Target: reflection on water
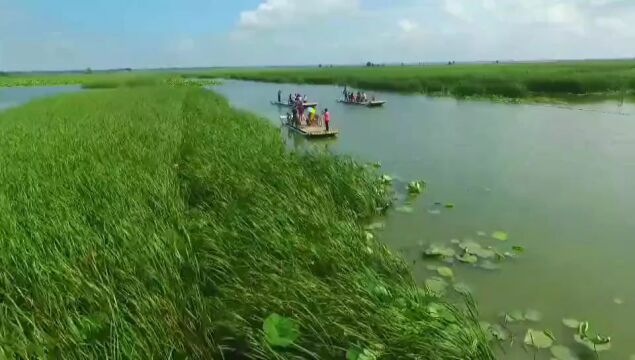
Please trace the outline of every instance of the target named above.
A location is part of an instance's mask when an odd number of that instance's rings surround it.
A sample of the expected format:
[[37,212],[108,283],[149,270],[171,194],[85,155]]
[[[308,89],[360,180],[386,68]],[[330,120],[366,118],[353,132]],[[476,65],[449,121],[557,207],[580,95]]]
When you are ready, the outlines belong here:
[[[300,92],[320,102],[320,109],[328,107],[332,115],[332,126],[341,130],[339,138],[328,143],[308,141],[298,135],[282,133],[291,147],[326,146],[334,152],[348,154],[367,161],[381,161],[384,172],[403,180],[424,179],[428,182],[428,191],[413,204],[414,213],[391,213],[380,237],[414,264],[412,269],[420,284],[434,273],[427,269],[431,263],[422,259],[422,244],[435,243],[452,246],[450,239],[472,239],[482,244],[507,250],[518,244],[527,249],[519,258],[502,262],[500,271],[487,271],[462,264],[453,266],[456,279],[473,289],[483,319],[494,323],[501,311],[536,309],[543,313],[545,319],[539,323],[515,325],[516,346],[500,358],[509,359],[534,358],[519,347],[527,327],[552,330],[560,343],[581,351],[573,342],[572,331],[562,326],[561,319],[567,317],[590,321],[592,328],[613,338],[613,350],[602,354],[601,359],[626,359],[635,352],[634,335],[630,322],[635,318],[635,290],[633,256],[635,252],[635,185],[635,105],[612,102],[568,105],[515,105],[377,92],[376,97],[388,100],[386,107],[375,109],[351,107],[335,103],[342,90],[333,86],[303,86],[227,81],[214,89],[227,96],[234,105],[260,114],[279,124],[279,116],[287,111],[268,104],[280,87],[284,93]],[[509,233],[509,240],[503,243],[484,235],[500,230]],[[456,208],[437,207],[435,203],[454,203]],[[536,359],[549,359],[548,351],[542,351]]]

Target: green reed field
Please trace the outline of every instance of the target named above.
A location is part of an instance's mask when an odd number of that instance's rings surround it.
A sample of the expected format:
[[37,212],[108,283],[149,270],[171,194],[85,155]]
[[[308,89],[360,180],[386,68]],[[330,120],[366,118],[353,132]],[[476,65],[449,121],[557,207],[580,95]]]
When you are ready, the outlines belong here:
[[635,61],[579,61],[572,62],[494,64],[473,64],[406,66],[295,68],[271,69],[224,69],[196,75],[269,82],[349,85],[356,88],[408,92],[419,92],[437,95],[449,95],[459,97],[489,97],[546,99],[550,98],[569,99],[591,97],[597,99],[631,97],[635,92]]
[[255,116],[231,109],[223,98],[195,87],[142,86],[134,88],[96,90],[44,99],[0,113],[0,311],[0,355],[4,358],[154,358],[345,359],[347,351],[350,359],[489,359],[493,357],[468,301],[455,307],[416,286],[405,263],[366,233],[364,227],[387,200],[388,193],[373,171],[346,158],[319,153],[301,154],[285,151],[277,129]]

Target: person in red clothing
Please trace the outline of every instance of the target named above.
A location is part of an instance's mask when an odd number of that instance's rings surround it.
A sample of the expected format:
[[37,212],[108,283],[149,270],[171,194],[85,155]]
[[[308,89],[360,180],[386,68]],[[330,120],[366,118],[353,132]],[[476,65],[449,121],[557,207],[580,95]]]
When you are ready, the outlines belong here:
[[330,115],[330,114],[327,108],[326,110],[325,108],[323,116],[325,127],[327,132],[329,131]]

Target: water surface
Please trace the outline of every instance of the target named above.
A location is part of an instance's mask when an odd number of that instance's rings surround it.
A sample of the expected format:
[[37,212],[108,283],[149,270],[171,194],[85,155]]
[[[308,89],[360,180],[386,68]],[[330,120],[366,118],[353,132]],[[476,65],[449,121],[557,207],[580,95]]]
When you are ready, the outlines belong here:
[[81,86],[77,85],[72,85],[70,86],[66,85],[64,86],[47,86],[25,87],[0,87],[0,112],[4,109],[21,105],[37,98],[54,95],[61,93],[81,91]]
[[[425,268],[431,262],[422,260],[420,242],[448,244],[449,240],[469,238],[507,250],[513,245],[523,245],[527,252],[517,260],[504,262],[500,271],[490,272],[461,265],[453,266],[457,280],[469,284],[473,289],[483,319],[494,322],[501,311],[535,309],[544,313],[544,321],[536,324],[523,324],[513,328],[520,337],[515,342],[522,342],[525,328],[551,329],[563,345],[573,346],[572,331],[562,327],[561,320],[565,316],[590,321],[592,328],[613,338],[613,350],[601,354],[602,359],[626,359],[635,352],[635,336],[631,324],[635,317],[635,265],[635,106],[628,104],[621,106],[614,102],[566,106],[501,104],[484,101],[460,101],[448,98],[376,93],[377,97],[389,101],[384,108],[374,109],[346,106],[335,102],[342,89],[332,86],[302,86],[228,81],[214,88],[229,99],[234,105],[261,114],[279,124],[278,116],[288,110],[269,105],[280,87],[284,93],[299,92],[329,108],[333,118],[332,126],[341,129],[337,140],[313,142],[312,146],[321,146],[368,161],[381,161],[383,171],[404,180],[426,179],[429,190],[414,203],[415,213],[391,213],[380,238],[415,263],[412,270],[420,283],[434,274]],[[498,229],[508,232],[511,239],[505,244],[477,236],[479,230],[490,234]],[[510,359],[532,359],[518,345],[500,357]],[[436,202],[453,202],[457,208],[434,215],[429,212]],[[306,146],[306,140],[288,134],[290,146]],[[535,358],[548,359],[548,352],[542,352]],[[615,303],[616,297],[623,301],[622,306]]]

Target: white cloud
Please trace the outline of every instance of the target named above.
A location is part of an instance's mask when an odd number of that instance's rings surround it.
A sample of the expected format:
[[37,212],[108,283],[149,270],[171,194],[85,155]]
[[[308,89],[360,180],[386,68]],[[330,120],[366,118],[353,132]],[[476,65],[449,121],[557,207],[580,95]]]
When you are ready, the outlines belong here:
[[257,30],[284,27],[289,25],[300,24],[308,21],[308,19],[318,20],[332,15],[337,16],[348,14],[358,9],[361,0],[314,0],[309,3],[302,0],[264,0],[256,9],[240,12],[239,28]]
[[418,29],[419,25],[416,23],[410,20],[406,19],[402,19],[398,22],[398,26],[403,32],[408,33],[410,33]]

